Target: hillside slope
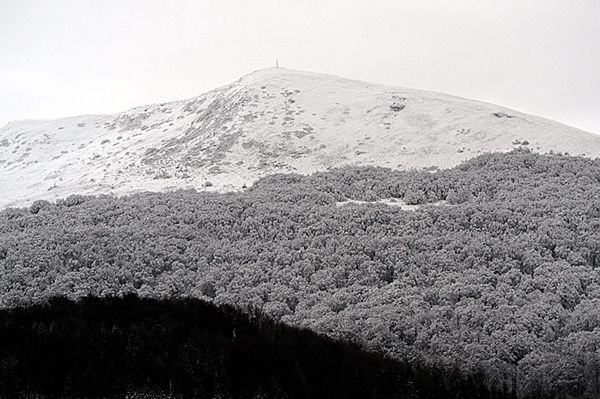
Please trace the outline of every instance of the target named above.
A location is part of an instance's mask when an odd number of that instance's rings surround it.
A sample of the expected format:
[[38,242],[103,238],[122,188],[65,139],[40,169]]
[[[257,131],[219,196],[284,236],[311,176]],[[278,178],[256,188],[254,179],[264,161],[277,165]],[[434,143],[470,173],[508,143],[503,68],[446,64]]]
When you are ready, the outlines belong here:
[[509,150],[522,144],[538,152],[558,151],[595,156],[600,156],[600,137],[551,121],[488,104],[437,93],[372,84],[326,75],[272,68],[252,73],[231,84],[191,99],[139,107],[116,115],[72,117],[58,120],[13,122],[0,129],[0,183],[3,194],[0,200],[0,207],[26,205],[36,199],[53,199],[76,193],[92,194],[107,193],[122,194],[148,190],[155,191],[191,187],[215,190],[235,190],[267,174],[278,172],[307,173],[345,165],[373,165],[397,168],[450,167],[484,152]]
[[[600,239],[600,160],[558,155],[545,156],[524,151],[481,155],[459,166],[436,173],[391,170],[384,168],[342,168],[309,176],[282,174],[265,177],[243,192],[222,194],[189,190],[170,193],[146,193],[118,198],[74,196],[56,203],[38,202],[32,207],[0,211],[0,309],[42,303],[53,297],[120,296],[133,293],[145,297],[161,298],[194,297],[220,304],[235,305],[248,312],[258,309],[267,316],[339,339],[349,340],[398,359],[421,359],[443,369],[458,367],[464,375],[484,375],[493,387],[515,387],[522,398],[600,398]],[[384,199],[421,205],[408,212]]]

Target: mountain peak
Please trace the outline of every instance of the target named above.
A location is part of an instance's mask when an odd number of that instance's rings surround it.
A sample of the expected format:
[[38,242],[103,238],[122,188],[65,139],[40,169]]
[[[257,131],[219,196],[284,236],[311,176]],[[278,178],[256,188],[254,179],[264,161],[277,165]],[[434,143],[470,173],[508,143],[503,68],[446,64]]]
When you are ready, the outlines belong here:
[[268,79],[274,76],[288,75],[297,73],[299,71],[292,70],[282,67],[267,67],[258,69],[244,75],[239,79],[240,81],[247,80],[257,80]]
[[291,69],[284,67],[266,67],[264,68],[258,69],[242,76],[239,80],[262,80],[280,76],[317,76],[326,77],[330,75],[320,73],[312,72],[300,70]]
[[236,190],[267,174],[284,172],[307,173],[348,165],[371,165],[402,169],[450,167],[484,152],[509,150],[523,146],[537,152],[559,151],[579,155],[600,156],[600,137],[551,121],[493,105],[437,93],[368,83],[322,74],[279,68],[265,68],[246,75],[233,83],[191,99],[138,107],[115,115],[83,116],[47,121],[25,121],[0,128],[0,181],[11,183],[4,186],[0,206],[25,205],[36,199],[54,199],[77,193],[93,194],[108,193],[123,194],[145,190],[155,191],[182,188]]
[[281,85],[292,84],[296,82],[304,82],[304,84],[313,85],[317,88],[325,84],[346,84],[372,86],[378,86],[377,84],[361,81],[323,73],[291,69],[280,67],[266,67],[268,68],[259,69],[245,75],[238,79],[237,83],[248,84],[257,84],[266,83],[277,84]]

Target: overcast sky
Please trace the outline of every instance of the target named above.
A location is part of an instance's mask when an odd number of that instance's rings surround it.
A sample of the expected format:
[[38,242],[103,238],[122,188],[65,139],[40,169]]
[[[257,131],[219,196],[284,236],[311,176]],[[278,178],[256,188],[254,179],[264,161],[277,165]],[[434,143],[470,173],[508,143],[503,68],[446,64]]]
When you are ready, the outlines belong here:
[[0,0],[0,126],[13,119],[54,118],[80,114],[113,113],[143,104],[191,97],[232,81],[254,70],[273,65],[278,57],[282,66],[406,87],[434,90],[494,103],[546,117],[600,134],[600,0],[295,0],[163,0]]

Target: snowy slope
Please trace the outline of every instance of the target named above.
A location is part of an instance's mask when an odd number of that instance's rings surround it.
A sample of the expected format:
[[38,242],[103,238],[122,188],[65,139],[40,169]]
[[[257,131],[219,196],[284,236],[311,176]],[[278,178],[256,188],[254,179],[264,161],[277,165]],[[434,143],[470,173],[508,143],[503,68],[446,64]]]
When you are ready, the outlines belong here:
[[254,72],[229,85],[188,100],[139,107],[116,115],[75,117],[48,121],[16,121],[0,129],[0,207],[26,205],[36,199],[56,199],[75,193],[97,194],[106,193],[122,194],[145,190],[155,191],[191,187],[201,189],[210,181],[212,190],[235,190],[269,173],[282,172],[308,173],[342,165],[377,165],[396,168],[450,167],[486,151],[506,151],[523,144],[538,152],[558,151],[600,157],[600,137],[548,120],[493,105],[437,93],[373,84],[326,75],[272,68]]

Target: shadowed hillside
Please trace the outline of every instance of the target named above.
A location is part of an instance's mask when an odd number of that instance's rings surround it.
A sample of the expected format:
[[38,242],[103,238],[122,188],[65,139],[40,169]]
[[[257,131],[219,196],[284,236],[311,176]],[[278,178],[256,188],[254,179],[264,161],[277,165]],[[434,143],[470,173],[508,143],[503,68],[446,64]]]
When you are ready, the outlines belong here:
[[131,295],[122,299],[110,298],[102,299],[86,298],[77,303],[55,298],[46,305],[0,311],[0,397],[74,397],[83,398],[139,396],[139,391],[152,398],[403,398],[510,398],[509,393],[489,392],[482,384],[482,380],[446,374],[437,369],[398,362],[374,353],[365,352],[357,345],[325,338],[307,330],[301,330],[275,323],[259,313],[245,314],[230,307],[219,307],[197,300],[142,300]]

